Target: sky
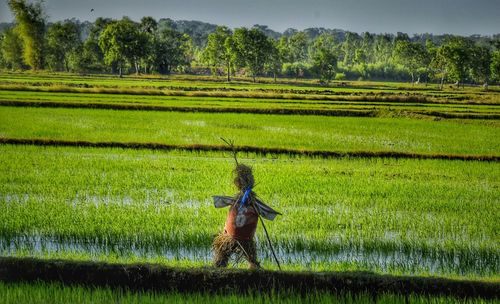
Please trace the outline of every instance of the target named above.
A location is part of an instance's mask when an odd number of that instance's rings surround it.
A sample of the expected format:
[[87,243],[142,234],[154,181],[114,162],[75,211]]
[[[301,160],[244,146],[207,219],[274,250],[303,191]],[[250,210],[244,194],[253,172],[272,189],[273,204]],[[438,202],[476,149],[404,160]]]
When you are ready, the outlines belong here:
[[[228,26],[233,28],[243,26],[250,27],[256,24],[266,25],[272,29],[281,32],[290,27],[300,30],[311,27],[321,27],[335,29],[342,29],[356,32],[389,33],[404,32],[411,35],[421,33],[468,35],[478,34],[485,35],[500,33],[500,0],[141,0],[44,0],[45,8],[50,20],[55,21],[74,18],[93,21],[98,17],[120,18],[124,16],[137,20],[144,16],[151,16],[156,19],[169,18],[176,20],[195,20]],[[7,5],[8,0],[0,0],[0,22],[11,22],[12,17]]]

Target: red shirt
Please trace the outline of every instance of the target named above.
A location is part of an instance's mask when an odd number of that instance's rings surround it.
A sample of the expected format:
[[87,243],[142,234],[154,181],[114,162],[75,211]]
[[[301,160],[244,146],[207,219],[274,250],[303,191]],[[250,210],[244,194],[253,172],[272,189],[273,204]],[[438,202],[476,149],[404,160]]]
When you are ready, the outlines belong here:
[[254,236],[256,229],[258,221],[258,215],[253,206],[254,205],[250,205],[250,199],[240,210],[240,203],[239,201],[231,206],[226,220],[225,227],[225,232],[234,238],[238,240],[252,240]]

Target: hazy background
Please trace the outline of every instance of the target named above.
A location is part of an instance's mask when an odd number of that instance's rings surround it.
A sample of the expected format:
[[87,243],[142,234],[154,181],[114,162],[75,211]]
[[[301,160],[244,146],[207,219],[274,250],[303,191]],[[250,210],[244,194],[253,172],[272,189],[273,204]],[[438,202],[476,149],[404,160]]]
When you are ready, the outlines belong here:
[[[137,21],[144,16],[151,16],[157,19],[166,18],[177,20],[196,20],[233,27],[248,26],[259,24],[268,25],[271,29],[282,32],[287,28],[292,27],[300,30],[310,27],[338,28],[357,32],[394,33],[399,31],[409,33],[430,33],[439,34],[446,33],[464,35],[480,34],[485,35],[500,33],[500,0],[306,0],[145,0],[141,1],[133,0],[45,0],[45,7],[51,21],[74,18],[93,21],[98,17],[120,18],[126,15]],[[11,22],[12,18],[6,0],[0,0],[0,22]]]

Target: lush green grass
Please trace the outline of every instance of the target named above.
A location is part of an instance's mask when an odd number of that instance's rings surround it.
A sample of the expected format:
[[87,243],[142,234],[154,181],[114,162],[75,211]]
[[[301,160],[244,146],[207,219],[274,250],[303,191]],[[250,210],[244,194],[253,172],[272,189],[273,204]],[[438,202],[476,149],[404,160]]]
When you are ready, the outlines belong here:
[[469,120],[444,120],[438,121],[403,118],[369,118],[247,114],[215,113],[186,113],[164,112],[124,111],[83,109],[60,109],[0,107],[0,136],[16,138],[38,138],[72,140],[133,142],[153,142],[173,144],[222,144],[220,137],[237,139],[237,145],[319,150],[350,151],[391,151],[424,153],[498,155],[500,148],[499,123],[495,121]]
[[[439,161],[375,159],[343,159],[332,160],[284,158],[244,160],[254,166],[257,183],[256,192],[268,203],[284,213],[268,225],[282,261],[288,269],[319,270],[346,269],[346,264],[353,268],[381,272],[420,274],[428,273],[498,278],[500,267],[498,227],[499,185],[500,164],[483,162]],[[210,241],[221,230],[227,210],[214,209],[211,200],[212,195],[234,193],[230,173],[233,164],[231,158],[215,153],[157,152],[110,149],[50,148],[0,145],[0,233],[2,237],[2,254],[57,256],[65,251],[93,259],[108,255],[125,259],[129,257],[200,261],[206,265],[210,262]],[[273,267],[269,256],[263,255],[266,267]],[[259,228],[258,239],[265,240]],[[260,247],[262,253],[267,252],[266,247]]]
[[[436,90],[436,85],[412,87],[401,83],[349,82],[348,87],[320,87],[311,80],[271,82],[268,78],[255,85],[241,78],[229,84],[220,79],[190,76],[150,77],[79,76],[67,74],[3,73],[0,77],[0,101],[88,103],[203,108],[343,110],[377,110],[382,117],[373,118],[213,113],[191,113],[113,110],[28,108],[0,106],[0,137],[69,140],[221,145],[220,137],[235,139],[237,144],[268,148],[344,151],[386,151],[434,154],[500,155],[500,122],[496,120],[438,120],[423,116],[397,117],[401,111],[435,111],[453,113],[499,114],[499,107],[469,103],[500,103],[498,87],[487,93],[478,88]],[[243,154],[254,167],[258,184],[255,190],[264,200],[283,212],[283,216],[267,224],[285,270],[366,270],[381,273],[431,275],[499,281],[500,269],[500,239],[498,233],[500,194],[500,164],[493,162],[474,162],[431,160],[359,159],[265,158]],[[0,255],[30,256],[115,262],[152,262],[185,267],[201,267],[211,263],[210,242],[222,228],[227,210],[214,209],[211,195],[234,193],[230,174],[233,164],[230,156],[219,153],[158,152],[113,149],[65,148],[0,145]],[[100,295],[88,301],[87,291],[65,291],[59,286],[32,287],[35,294],[65,302],[79,302],[63,297],[80,293],[83,302],[115,301]],[[269,302],[273,299],[191,295],[194,301]],[[122,302],[179,300],[181,295],[129,295],[122,295]],[[276,269],[265,245],[263,232],[259,226],[258,235],[259,252],[265,268]],[[363,100],[364,96],[402,96],[398,102]],[[32,286],[11,285],[17,295],[31,295]],[[405,101],[403,94],[441,103],[423,103]],[[319,295],[310,302],[331,302],[331,296]],[[326,100],[337,96],[350,100],[344,101]],[[23,298],[14,298],[10,302],[23,302]],[[19,90],[4,90],[19,85]]]
[[457,98],[478,101],[499,101],[498,95],[500,88],[491,86],[489,92],[484,92],[480,86],[463,89],[457,89],[446,86],[443,90],[439,90],[437,85],[411,85],[407,83],[379,82],[367,82],[347,81],[349,87],[338,86],[338,82],[334,82],[330,87],[319,86],[317,80],[300,80],[280,79],[278,83],[266,78],[259,79],[259,83],[250,83],[247,78],[238,78],[230,83],[225,82],[225,78],[219,78],[187,75],[163,77],[141,77],[129,76],[121,79],[115,76],[107,75],[97,75],[83,76],[68,74],[54,74],[42,72],[43,73],[0,73],[0,80],[5,84],[31,85],[42,86],[53,86],[64,85],[80,87],[127,88],[139,88],[152,89],[156,88],[195,89],[224,89],[252,91],[272,90],[321,91],[343,92],[347,94],[383,93],[404,94],[412,92],[442,99]]
[[449,113],[478,114],[500,114],[500,107],[488,105],[452,104],[405,102],[392,102],[360,100],[344,101],[314,100],[257,98],[245,98],[198,96],[167,96],[119,94],[79,93],[17,91],[0,90],[0,101],[37,102],[50,102],[80,104],[131,105],[158,106],[170,107],[207,108],[224,109],[228,108],[247,109],[276,109],[311,110],[359,110],[372,111],[376,110],[383,111],[393,110],[423,113],[434,111]]
[[389,87],[382,85],[379,87],[374,86],[338,87],[327,87],[319,86],[317,81],[290,81],[275,83],[270,82],[266,79],[259,79],[259,83],[253,83],[245,79],[239,78],[229,83],[225,82],[225,78],[217,78],[198,76],[143,77],[125,77],[121,79],[115,76],[104,75],[102,76],[82,76],[67,74],[52,75],[44,73],[40,75],[34,74],[17,73],[15,74],[0,74],[0,80],[3,80],[4,84],[18,84],[43,86],[58,85],[84,86],[99,87],[116,87],[155,88],[174,88],[185,89],[189,88],[208,89],[217,89],[230,88],[238,90],[260,90],[264,89],[291,90],[315,90],[313,91],[338,90],[352,92],[362,90],[366,92],[390,92],[396,90],[396,87]]
[[[232,87],[230,88],[250,90],[257,89],[276,88],[274,89],[326,90],[333,89],[326,87],[320,86],[317,80],[302,80],[286,79],[280,80],[277,84],[264,78],[259,78],[259,83],[253,83],[247,78],[233,78],[233,82],[227,83],[224,77],[219,78],[200,76],[192,76],[186,75],[161,77],[149,76],[144,77],[126,76],[121,79],[113,75],[94,75],[84,76],[62,73],[56,74],[44,72],[40,73],[0,73],[0,79],[5,83],[30,84],[39,85],[78,85],[85,84],[93,86],[110,87],[161,87],[165,86],[174,87],[223,88]],[[356,87],[345,88],[345,87],[338,88],[344,90],[355,90],[364,89],[367,91],[376,91],[385,90],[392,91],[402,87],[410,89],[411,87],[406,84],[398,83],[382,83],[350,82],[348,83]],[[428,86],[429,89],[435,89],[437,86]]]
[[[263,303],[342,303],[346,304],[365,303],[369,304],[373,303],[373,298],[366,294],[357,295],[345,294],[335,294],[323,292],[312,292],[302,296],[291,292],[280,292],[245,294],[236,294],[232,293],[222,294],[196,293],[183,293],[133,292],[119,289],[101,288],[91,288],[76,286],[66,286],[58,284],[36,283],[31,284],[25,283],[13,284],[0,282],[0,304],[15,304],[22,303],[43,304],[47,303],[60,304],[70,303],[79,304],[90,303],[94,304],[105,303],[199,303],[224,303],[239,304],[250,303],[254,304]],[[461,300],[448,297],[429,297],[410,295],[407,299],[412,303],[494,303],[496,302],[478,299],[468,300]],[[386,294],[377,297],[377,303],[405,303],[405,296]]]

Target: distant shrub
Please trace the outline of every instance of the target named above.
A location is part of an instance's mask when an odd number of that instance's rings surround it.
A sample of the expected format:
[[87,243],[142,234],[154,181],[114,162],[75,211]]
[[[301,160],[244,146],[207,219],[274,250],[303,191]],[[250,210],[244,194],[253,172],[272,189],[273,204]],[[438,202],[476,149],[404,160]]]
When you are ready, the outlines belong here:
[[297,62],[293,63],[284,63],[282,68],[282,72],[285,76],[289,77],[300,78],[306,78],[312,76],[310,69],[311,67],[308,65],[304,63],[300,62]]
[[345,80],[346,78],[346,77],[345,73],[336,73],[335,78],[335,80]]

